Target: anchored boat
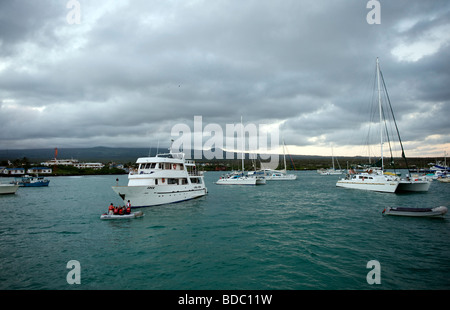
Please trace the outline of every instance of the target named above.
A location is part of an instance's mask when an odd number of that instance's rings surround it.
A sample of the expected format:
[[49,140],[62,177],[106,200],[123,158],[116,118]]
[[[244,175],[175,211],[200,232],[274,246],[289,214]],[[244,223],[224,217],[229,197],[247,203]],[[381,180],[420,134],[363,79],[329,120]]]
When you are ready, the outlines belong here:
[[401,207],[393,208],[389,207],[383,210],[382,214],[387,215],[401,216],[418,217],[438,217],[443,216],[448,212],[447,207],[443,206],[438,206],[440,207],[430,208],[421,208]]
[[[392,116],[392,120],[396,130],[402,153],[402,158],[404,158],[408,171],[409,170],[403,146],[391,104],[380,68],[378,59],[377,57],[376,68],[378,91],[378,105],[380,120],[380,137],[381,169],[377,171],[373,170],[377,173],[362,173],[354,175],[349,174],[344,178],[337,181],[336,186],[341,187],[393,193],[401,191],[422,192],[428,191],[431,183],[425,178],[419,176],[415,177],[400,178],[394,175],[390,175],[384,171],[383,144],[383,132],[386,125],[386,111],[390,111]],[[382,87],[388,104],[388,109],[382,107],[382,98],[381,100]],[[389,137],[387,140],[389,147],[391,145]]]
[[338,180],[336,186],[340,187],[356,189],[373,191],[394,193],[396,191],[399,184],[399,180],[398,177],[383,173],[383,171],[374,171],[369,172],[365,172],[352,175],[348,175],[344,178]]
[[141,217],[145,214],[141,211],[137,212],[133,212],[129,214],[118,215],[112,214],[102,214],[100,217],[100,219],[105,220],[126,219],[128,219]]
[[[240,172],[235,172],[237,173],[232,173],[226,174],[220,177],[218,181],[215,182],[215,184],[222,185],[254,185],[265,184],[265,183],[265,179],[263,178],[259,179],[255,176],[247,176]],[[258,181],[263,182],[264,182],[264,183],[258,183]]]
[[190,160],[185,160],[185,153],[173,153],[170,146],[169,153],[163,154],[158,154],[154,157],[143,157],[137,159],[138,169],[129,173],[127,186],[112,186],[112,188],[123,200],[125,204],[130,199],[131,208],[152,206],[166,204],[188,200],[201,197],[207,194],[207,189],[204,182],[203,172],[197,170],[195,162]]
[[283,152],[284,170],[263,169],[263,170],[255,172],[256,173],[262,173],[267,180],[296,180],[297,176],[294,174],[290,174],[287,172],[286,159],[286,149],[285,151],[286,146],[283,139]]
[[12,182],[17,184],[21,187],[41,187],[48,186],[50,181],[41,176],[35,176],[37,177],[26,175],[20,179]]
[[15,194],[17,190],[19,187],[19,185],[15,184],[10,184],[0,183],[0,195],[7,194]]
[[447,177],[443,178],[437,178],[438,181],[442,183],[450,183],[450,177]]
[[233,172],[222,176],[214,183],[220,185],[262,185],[266,184],[266,180],[264,176],[256,175],[257,174],[251,175],[245,175],[244,162],[244,131],[242,121],[242,115],[241,120],[242,152],[242,172]]

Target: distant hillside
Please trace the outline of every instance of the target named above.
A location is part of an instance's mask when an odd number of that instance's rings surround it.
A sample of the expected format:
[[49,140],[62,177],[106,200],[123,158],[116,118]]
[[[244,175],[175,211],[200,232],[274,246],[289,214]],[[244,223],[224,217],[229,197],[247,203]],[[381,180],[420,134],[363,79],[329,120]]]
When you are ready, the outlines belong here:
[[[62,159],[69,159],[73,158],[86,162],[135,162],[137,157],[148,156],[150,149],[146,148],[120,148],[98,147],[91,148],[58,148],[57,158]],[[26,150],[0,150],[0,161],[8,160],[21,159],[25,157],[31,162],[39,162],[46,161],[55,157],[55,149],[28,149]],[[155,150],[151,150],[153,156],[156,152],[156,148]]]
[[[98,146],[100,147],[84,148],[58,148],[57,158],[62,159],[70,159],[72,158],[87,162],[91,161],[96,162],[104,162],[104,163],[112,161],[117,162],[135,162],[137,158],[151,155],[154,156],[159,150],[159,153],[167,152],[167,147],[160,147],[158,151],[156,148],[115,148]],[[22,159],[25,157],[31,162],[42,162],[54,158],[55,154],[55,148],[50,149],[36,149],[14,150],[0,150],[0,161]],[[328,157],[319,156],[291,155],[292,159],[297,160],[301,159],[318,160],[328,159]],[[222,158],[226,160],[226,152],[222,150]],[[248,159],[250,155],[246,154],[246,159]],[[237,158],[236,154],[233,154],[234,158]]]
[[[58,148],[58,153],[57,158],[62,159],[69,159],[73,158],[83,162],[99,162],[106,163],[110,162],[123,163],[134,163],[138,157],[153,156],[157,153],[157,148],[122,148],[100,147],[94,147],[92,148]],[[38,163],[54,158],[55,154],[55,148],[50,149],[7,150],[0,150],[0,163],[9,160],[12,162],[17,159],[22,159],[25,157],[29,162]],[[296,168],[300,170],[307,169],[327,168],[331,166],[331,156],[286,155],[288,169]],[[368,158],[358,157],[334,157],[342,168],[357,164],[368,163]],[[427,168],[429,162],[434,162],[436,159],[428,158],[408,158],[408,162],[410,167],[418,166],[416,167]],[[222,151],[223,159],[206,160],[205,157],[197,162],[206,161],[218,165],[221,163],[230,162],[226,160],[226,152]],[[404,160],[397,158],[395,160],[397,167],[405,167]],[[158,148],[159,153],[167,152],[167,146]],[[282,164],[282,155],[279,161]],[[232,155],[237,159],[236,153]],[[248,153],[245,158],[248,159]]]

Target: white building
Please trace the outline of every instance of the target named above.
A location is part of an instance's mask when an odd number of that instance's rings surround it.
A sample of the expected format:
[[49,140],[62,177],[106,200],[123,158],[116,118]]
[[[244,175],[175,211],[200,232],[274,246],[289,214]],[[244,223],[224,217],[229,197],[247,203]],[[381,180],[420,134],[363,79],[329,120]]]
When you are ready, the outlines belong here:
[[60,165],[69,166],[73,166],[78,163],[78,160],[74,159],[52,159],[45,162],[43,162],[40,164],[47,167],[49,166]]
[[51,159],[51,160],[44,162],[41,163],[41,165],[46,166],[46,167],[58,165],[69,166],[73,166],[79,169],[83,169],[87,168],[94,169],[100,169],[104,167],[104,164],[100,163],[81,163],[76,159]]
[[34,168],[29,168],[27,171],[28,174],[51,174],[52,172],[52,168],[46,167],[32,167]]
[[4,170],[3,168],[2,174],[7,175],[24,175],[25,173],[25,169],[23,168],[5,168]]
[[77,163],[73,165],[79,169],[89,168],[99,170],[97,169],[102,169],[104,166],[104,164],[100,163]]

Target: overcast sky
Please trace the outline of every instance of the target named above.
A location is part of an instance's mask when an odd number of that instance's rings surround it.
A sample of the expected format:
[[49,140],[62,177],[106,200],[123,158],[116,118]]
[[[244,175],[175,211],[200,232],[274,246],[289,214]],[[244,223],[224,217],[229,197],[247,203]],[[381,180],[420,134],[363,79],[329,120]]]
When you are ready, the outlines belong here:
[[376,130],[372,108],[376,58],[380,58],[380,63],[407,155],[441,157],[450,150],[450,2],[413,0],[381,1],[381,24],[369,24],[366,18],[369,11],[366,0],[158,0],[80,0],[80,24],[70,24],[67,19],[73,8],[66,8],[68,0],[1,0],[0,5],[0,149],[53,148],[104,146],[147,147],[168,144],[173,126],[182,123],[192,127],[194,116],[202,116],[203,124],[217,123],[225,128],[225,124],[239,123],[242,115],[245,123],[279,125],[280,139],[284,139],[291,153],[330,156],[332,147],[335,155],[366,155],[367,134]]

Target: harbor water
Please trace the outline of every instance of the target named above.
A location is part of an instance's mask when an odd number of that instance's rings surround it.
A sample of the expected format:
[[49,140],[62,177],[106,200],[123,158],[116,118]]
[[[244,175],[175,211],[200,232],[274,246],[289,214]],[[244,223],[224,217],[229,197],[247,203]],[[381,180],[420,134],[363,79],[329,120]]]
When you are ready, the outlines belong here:
[[[213,184],[221,175],[217,172],[204,173],[209,195],[190,201],[141,209],[145,217],[129,220],[101,221],[100,216],[112,201],[116,205],[122,202],[111,188],[119,177],[119,185],[127,185],[127,175],[112,176],[48,177],[51,185],[41,188],[19,188],[16,194],[0,196],[0,289],[21,290],[65,289],[186,290],[321,290],[423,289],[427,290],[450,289],[450,215],[446,214],[443,218],[411,218],[382,216],[384,207],[422,207],[449,206],[450,185],[433,181],[427,193],[389,194],[339,188],[335,186],[338,176],[322,176],[313,171],[296,172],[298,178],[294,181],[269,181],[263,186],[224,186]],[[366,265],[373,260],[379,262],[380,284],[368,284],[367,275],[373,270]],[[67,263],[74,260],[79,262],[79,284],[69,284],[67,277],[71,270]]]

